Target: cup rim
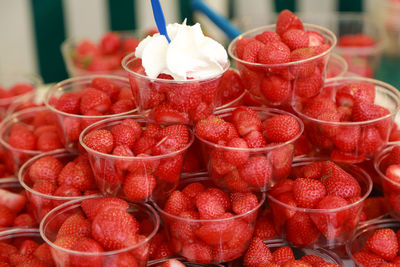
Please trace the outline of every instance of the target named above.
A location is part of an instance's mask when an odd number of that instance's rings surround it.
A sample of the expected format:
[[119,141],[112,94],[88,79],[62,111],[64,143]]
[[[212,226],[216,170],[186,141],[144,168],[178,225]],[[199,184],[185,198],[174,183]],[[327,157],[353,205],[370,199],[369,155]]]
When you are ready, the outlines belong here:
[[187,263],[195,266],[199,266],[220,267],[224,267],[224,265],[218,263],[204,264],[192,262],[188,262],[187,258],[176,256],[177,257],[173,257],[175,256],[167,258],[159,259],[148,261],[147,266],[152,266],[157,267],[155,266],[160,266],[160,264],[168,261],[169,260],[178,260],[184,263]]
[[[211,219],[190,219],[177,216],[164,211],[153,199],[152,203],[155,208],[160,214],[160,215],[167,216],[174,219],[174,220],[178,220],[182,221],[200,223],[217,223],[229,221],[239,219],[250,215],[258,210],[264,204],[266,199],[266,195],[264,192],[260,192],[261,196],[261,198],[257,206],[250,210],[244,213],[235,215],[227,218]],[[199,178],[206,178],[204,177],[196,177]],[[218,187],[213,186],[216,188]]]
[[106,78],[110,80],[117,80],[121,82],[126,82],[129,89],[130,87],[128,78],[122,76],[107,74],[91,74],[93,75],[78,76],[69,78],[55,84],[50,87],[47,91],[44,97],[44,103],[47,108],[58,115],[63,115],[69,117],[84,119],[101,119],[112,118],[129,114],[134,113],[138,111],[138,107],[132,110],[126,112],[114,114],[96,116],[92,115],[84,115],[68,113],[62,111],[57,109],[52,105],[50,103],[50,99],[56,91],[63,91],[66,89],[61,89],[62,87],[67,85],[69,86],[79,84],[86,84],[90,81],[94,79],[99,77]]
[[249,62],[244,60],[237,57],[235,50],[236,44],[239,40],[243,38],[247,38],[246,36],[254,34],[259,32],[260,33],[267,30],[275,30],[276,24],[270,24],[252,29],[241,34],[231,41],[228,47],[228,54],[236,63],[240,63],[249,66],[259,67],[262,68],[287,67],[304,63],[311,61],[316,60],[330,54],[335,47],[337,43],[337,39],[334,33],[327,28],[312,24],[304,23],[303,22],[304,28],[308,27],[308,30],[318,30],[328,37],[332,43],[329,48],[325,51],[319,54],[309,58],[301,60],[290,62],[275,64],[266,64]]
[[354,122],[350,121],[344,122],[335,122],[320,120],[309,116],[305,114],[296,107],[296,103],[294,101],[291,105],[296,114],[303,119],[317,123],[330,125],[347,126],[352,126],[369,124],[381,121],[389,118],[396,115],[400,109],[400,94],[397,89],[393,86],[389,84],[382,81],[370,78],[353,76],[351,77],[338,77],[326,79],[323,88],[343,81],[348,83],[355,82],[368,82],[381,87],[386,91],[390,93],[396,103],[395,109],[388,114],[384,116],[375,119],[363,121]]
[[[176,151],[166,154],[144,157],[130,156],[132,157],[122,156],[117,156],[112,154],[108,154],[100,152],[88,147],[83,141],[84,136],[90,132],[90,131],[95,130],[97,126],[109,123],[115,121],[121,121],[125,119],[134,119],[135,121],[140,120],[144,122],[149,122],[145,116],[139,115],[126,115],[124,116],[119,116],[115,118],[110,118],[98,121],[90,125],[84,129],[81,133],[79,137],[79,142],[81,146],[85,149],[87,153],[90,153],[98,157],[113,159],[118,160],[124,159],[125,160],[142,160],[146,161],[147,160],[162,159],[167,157],[171,157],[182,153],[186,151],[191,145],[194,141],[195,137],[192,129],[186,125],[188,129],[190,135],[190,139],[188,144],[184,147]],[[97,128],[102,129],[106,126]]]
[[124,248],[118,250],[106,251],[99,253],[77,251],[65,248],[58,246],[48,239],[45,233],[44,234],[45,223],[51,215],[52,215],[65,207],[74,205],[78,204],[75,208],[81,206],[77,203],[85,200],[95,198],[102,198],[105,196],[99,195],[91,195],[78,199],[69,201],[60,205],[53,209],[48,213],[44,216],[40,223],[39,229],[42,239],[50,246],[55,249],[60,250],[66,253],[82,256],[95,256],[93,255],[109,256],[125,252],[136,249],[140,247],[150,241],[156,234],[160,226],[160,218],[153,207],[147,203],[139,202],[132,202],[126,201],[130,204],[137,205],[141,205],[149,210],[149,215],[150,213],[154,217],[155,223],[153,231],[143,240],[137,243],[133,246]]
[[[40,230],[37,228],[10,228],[12,229],[1,230],[0,233],[0,242],[2,239],[2,237],[6,237],[8,235],[18,234],[25,235],[33,235],[35,234],[43,239],[43,238],[40,233]],[[17,237],[19,236],[14,236]]]
[[389,144],[385,147],[377,154],[376,155],[373,162],[375,170],[378,174],[384,181],[389,183],[400,188],[400,183],[394,181],[390,179],[381,171],[380,166],[382,162],[383,158],[389,154],[393,148],[399,146],[398,144]]
[[25,183],[23,175],[24,170],[29,171],[28,166],[30,167],[35,161],[43,157],[49,156],[53,156],[57,155],[62,156],[71,155],[78,155],[78,153],[72,153],[68,151],[65,149],[57,149],[59,150],[55,150],[44,153],[39,154],[31,158],[24,163],[21,167],[18,172],[18,181],[24,189],[33,194],[47,199],[62,201],[80,199],[84,196],[65,197],[61,196],[49,195],[41,193],[36,191]]
[[43,81],[41,77],[39,75],[32,73],[25,73],[11,72],[9,73],[4,73],[4,76],[18,77],[25,78],[28,80],[23,82],[16,81],[18,82],[14,82],[14,85],[18,83],[27,83],[31,84],[34,88],[35,90],[25,93],[18,95],[13,96],[4,98],[0,98],[0,106],[10,104],[15,101],[19,100],[19,98],[24,97],[29,94],[34,92],[40,86],[43,85]]
[[[339,212],[346,209],[349,209],[360,204],[368,197],[372,190],[373,184],[372,180],[369,174],[361,168],[355,165],[351,164],[342,164],[348,167],[361,174],[362,177],[367,181],[368,185],[366,192],[357,201],[342,207],[331,209],[325,209],[307,208],[295,207],[288,205],[272,196],[268,191],[267,194],[267,198],[272,201],[276,204],[288,209],[293,210],[297,212],[310,213],[316,213],[323,214],[328,213]],[[318,158],[305,158],[303,159],[299,159],[296,163],[292,164],[292,167],[302,166],[316,161],[322,161]]]
[[16,148],[11,146],[8,142],[4,140],[3,136],[5,132],[9,127],[5,127],[9,122],[11,126],[12,125],[16,122],[11,122],[16,119],[22,115],[31,114],[31,116],[35,116],[34,113],[40,111],[49,111],[48,107],[42,106],[38,106],[40,107],[36,107],[25,109],[24,109],[15,113],[11,114],[4,118],[4,119],[0,124],[0,144],[6,148],[7,149],[13,151],[18,151],[18,152],[27,154],[32,155],[37,155],[43,153],[42,151],[38,150],[29,150]]
[[[221,145],[212,142],[204,139],[198,136],[196,131],[194,131],[194,136],[202,142],[212,147],[222,149],[236,151],[240,152],[244,151],[246,152],[248,151],[252,153],[262,152],[275,150],[275,149],[284,147],[297,141],[302,134],[304,130],[304,124],[300,118],[293,114],[280,109],[272,108],[258,107],[250,106],[248,107],[252,109],[257,112],[262,112],[275,113],[278,115],[289,115],[295,118],[298,123],[300,127],[300,131],[295,137],[290,140],[274,145],[261,148],[238,148]],[[217,116],[221,114],[231,112],[239,107],[232,107],[228,108],[222,109],[216,111],[213,115]]]
[[226,64],[223,68],[219,73],[209,77],[192,79],[188,80],[179,81],[177,80],[171,80],[160,78],[151,78],[131,70],[128,66],[128,65],[134,61],[141,59],[142,58],[136,58],[135,53],[136,52],[132,52],[127,55],[122,59],[121,63],[122,67],[126,70],[129,75],[133,75],[139,78],[151,81],[152,82],[164,83],[169,84],[188,84],[202,82],[206,82],[220,78],[230,67],[230,63],[229,58]]

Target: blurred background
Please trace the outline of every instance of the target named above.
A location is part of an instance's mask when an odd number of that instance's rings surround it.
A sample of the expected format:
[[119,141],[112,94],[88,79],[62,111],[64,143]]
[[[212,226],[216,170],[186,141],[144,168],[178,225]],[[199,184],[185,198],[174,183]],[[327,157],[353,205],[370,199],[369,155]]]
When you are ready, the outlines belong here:
[[[97,41],[105,33],[109,31],[125,31],[138,30],[142,33],[155,26],[149,0],[0,0],[0,73],[14,71],[18,72],[35,73],[41,75],[45,83],[60,81],[68,77],[60,47],[63,42],[67,39],[79,40],[85,38]],[[251,28],[273,22],[277,12],[287,8],[299,14],[305,21],[322,25],[329,20],[338,16],[338,12],[355,12],[368,18],[387,39],[384,56],[374,76],[387,82],[396,83],[400,82],[400,77],[396,68],[400,66],[396,57],[399,50],[389,42],[400,42],[395,34],[400,28],[400,12],[396,8],[400,2],[395,0],[272,0],[204,0],[211,8],[229,19],[241,30],[247,30]],[[203,15],[198,12],[193,12],[191,0],[161,0],[167,23],[180,22],[186,17],[189,23],[200,21],[208,34],[227,45],[230,41],[225,34],[214,25]],[[392,31],[387,34],[390,27]]]

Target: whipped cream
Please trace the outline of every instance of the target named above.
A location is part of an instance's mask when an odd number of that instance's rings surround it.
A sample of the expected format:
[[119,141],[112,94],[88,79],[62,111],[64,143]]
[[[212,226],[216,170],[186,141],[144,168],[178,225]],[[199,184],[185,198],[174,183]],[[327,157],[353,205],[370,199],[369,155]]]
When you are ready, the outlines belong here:
[[158,33],[147,37],[140,42],[135,52],[135,56],[142,59],[142,64],[148,77],[155,78],[162,73],[170,75],[176,80],[181,81],[189,79],[187,78],[201,79],[215,76],[223,72],[228,63],[228,57],[226,51],[223,46],[216,41],[204,35],[198,22],[192,26],[186,25],[186,20],[181,24],[176,23],[167,25],[167,31],[171,41],[169,44],[166,38]]

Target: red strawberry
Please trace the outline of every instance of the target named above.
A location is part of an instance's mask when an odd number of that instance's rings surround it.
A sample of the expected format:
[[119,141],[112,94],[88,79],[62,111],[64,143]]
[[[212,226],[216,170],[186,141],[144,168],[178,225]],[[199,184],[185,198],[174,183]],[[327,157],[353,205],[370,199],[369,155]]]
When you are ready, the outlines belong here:
[[286,228],[286,235],[289,242],[294,245],[300,247],[304,247],[309,245],[316,241],[319,237],[320,233],[313,223],[309,216],[306,214],[301,212],[297,212],[287,221]]
[[[302,63],[298,63],[290,67],[290,69],[291,73],[297,77],[308,77],[314,73],[315,69],[316,61],[314,60],[309,60],[309,61]],[[312,48],[299,48],[297,49],[292,51],[290,55],[290,61],[293,62],[302,61],[312,57],[315,55],[315,50]]]
[[[189,198],[183,193],[177,190],[174,190],[168,199],[164,206],[164,211],[167,213],[177,216],[183,212],[185,211],[189,211],[191,209],[192,205],[190,201],[192,200]],[[200,194],[199,192],[197,195]]]
[[322,257],[314,255],[306,255],[302,257],[301,256],[300,260],[304,261],[312,265],[319,263],[325,262],[325,261]]
[[255,39],[265,44],[269,43],[270,42],[276,42],[281,41],[281,39],[279,35],[276,32],[272,31],[265,31],[255,36]]
[[166,154],[177,151],[186,147],[189,142],[190,136],[189,130],[188,130],[187,126],[183,125],[171,125],[161,130],[160,137],[161,139],[153,149],[153,154],[156,155],[162,154]]
[[47,267],[47,265],[45,263],[34,257],[29,257],[27,260],[18,265],[18,267],[33,267],[31,266],[38,267]]
[[256,63],[258,62],[260,50],[264,49],[264,45],[265,46],[262,42],[255,40],[251,42],[250,42],[245,46],[242,58],[244,61],[252,63]]
[[162,264],[161,267],[185,267],[185,265],[179,261],[175,259],[171,259],[167,261]]
[[141,135],[139,133],[139,136],[146,137],[151,137],[158,140],[160,138],[161,134],[161,126],[157,124],[152,123],[148,123],[147,125],[146,123],[146,127],[143,131]]
[[235,169],[224,176],[224,180],[226,184],[227,187],[233,192],[239,192],[246,191],[247,187],[248,189],[248,184],[240,177],[239,172]]
[[18,249],[14,246],[3,242],[0,242],[0,261],[8,261],[9,256],[13,254],[17,254],[18,253]]
[[197,123],[195,127],[196,133],[199,137],[204,139],[215,143],[219,141],[220,140],[225,140],[228,133],[228,127],[225,121],[224,120],[213,115],[211,115],[206,119],[202,120]]
[[181,112],[172,107],[168,102],[165,102],[155,107],[152,111],[155,122],[160,123],[170,124],[177,123],[188,123],[189,121],[189,117],[187,113],[183,112]]
[[[39,180],[35,182],[32,188],[34,191],[47,195],[53,195],[56,189],[56,185],[54,183],[44,180]],[[38,197],[34,196],[36,197],[30,201],[36,202],[34,203],[39,205],[36,206],[40,207],[40,205],[38,204],[45,205],[51,202],[50,201],[50,200],[42,198],[43,197]]]
[[86,115],[89,111],[93,110],[101,112],[103,114],[107,112],[110,109],[111,105],[111,101],[108,95],[105,93],[99,90],[92,88],[86,88],[83,93],[80,104],[80,110],[81,114]]
[[229,163],[235,166],[240,166],[244,164],[248,159],[250,153],[249,153],[247,144],[245,140],[241,138],[233,138],[227,143],[227,147],[230,147],[225,149],[224,154],[225,160]]
[[29,170],[29,176],[33,183],[39,180],[44,180],[55,183],[57,178],[63,167],[62,163],[56,158],[52,156],[47,156],[40,158],[32,164]]
[[[11,254],[9,258],[9,262],[10,264],[7,263],[5,266],[7,267],[14,266],[20,266],[24,264],[24,262],[29,260],[30,263],[34,257],[30,255],[20,254]],[[4,266],[2,265],[0,264],[0,266]],[[2,263],[1,260],[0,263]]]
[[348,34],[340,36],[339,40],[338,41],[338,46],[351,47],[365,47],[374,46],[375,42],[373,38],[372,37],[365,34],[360,33],[358,34]]
[[384,259],[390,261],[396,257],[398,250],[398,242],[396,234],[392,229],[379,229],[374,232],[368,239],[365,245],[368,250],[378,255]]
[[199,212],[201,219],[209,219],[216,218],[220,216],[225,213],[225,210],[224,205],[220,198],[212,193],[206,191],[200,193],[196,196],[195,203],[196,207]]
[[365,127],[361,132],[360,138],[359,140],[359,144],[358,149],[359,147],[359,153],[361,153],[370,154],[374,152],[386,143],[382,139],[378,129],[374,127]]
[[151,152],[153,148],[157,143],[156,139],[154,137],[146,136],[142,136],[136,141],[133,147],[133,151],[135,155],[144,154],[151,154]]
[[117,52],[118,51],[121,44],[121,37],[117,33],[113,33],[112,32],[104,34],[100,42],[100,47],[101,51],[105,54],[113,54]]
[[59,229],[57,236],[57,238],[59,238],[72,235],[80,237],[90,237],[91,233],[91,226],[89,221],[82,216],[78,214],[75,214],[66,219]]
[[374,84],[366,82],[354,82],[342,86],[337,90],[336,95],[336,103],[340,106],[348,106],[352,107],[356,101],[358,102],[363,101],[373,104],[375,99],[375,88]]
[[128,209],[129,205],[127,202],[119,198],[115,197],[104,197],[102,198],[95,198],[84,200],[81,205],[84,212],[87,217],[90,221],[93,221],[97,214],[109,208],[118,208],[125,211]]
[[225,140],[228,141],[232,140],[234,138],[238,138],[239,136],[239,134],[234,125],[230,122],[226,122],[226,124],[228,128],[228,132]]
[[273,262],[276,264],[281,265],[287,262],[288,261],[296,259],[294,257],[294,255],[292,249],[288,246],[284,246],[279,248],[272,253],[273,258]]
[[37,150],[45,152],[54,150],[58,149],[63,148],[63,146],[61,142],[57,133],[52,131],[51,132],[47,132],[43,133],[39,136],[38,137],[36,145]]
[[256,156],[250,157],[248,161],[242,166],[238,170],[240,177],[247,183],[252,186],[257,187],[262,187],[267,186],[270,180],[272,172],[272,168],[266,157],[259,155],[261,156]]
[[285,32],[290,29],[299,29],[303,30],[303,25],[300,19],[294,14],[290,11],[286,9],[279,13],[276,23],[276,32],[280,35],[281,35]]
[[310,47],[314,47],[323,45],[325,41],[323,36],[319,33],[315,31],[310,30],[306,30],[306,32],[308,36],[309,41],[308,46]]
[[170,219],[171,221],[169,226],[171,234],[173,237],[181,240],[185,240],[185,242],[192,242],[196,239],[195,232],[200,239],[207,241],[206,238],[209,236],[207,231],[204,231],[204,240],[203,237],[203,231],[198,229],[202,226],[199,222],[191,222],[188,220],[199,220],[199,216],[198,212],[194,211],[182,211],[178,216],[183,219]]
[[[181,112],[186,112],[197,107],[202,99],[202,93],[201,88],[199,83],[193,82],[186,85],[173,87],[169,89],[166,93],[167,98],[172,107],[176,109]],[[215,100],[216,95],[210,97]]]
[[294,117],[290,115],[277,115],[268,119],[263,122],[264,129],[263,133],[267,140],[271,142],[285,142],[293,139],[297,135],[299,134],[300,130],[300,125]]
[[266,142],[261,132],[257,131],[251,131],[253,132],[249,132],[245,137],[244,135],[244,139],[246,142],[248,147],[251,148],[261,148],[266,146]]
[[359,141],[361,130],[362,129],[358,126],[354,126],[350,125],[352,126],[345,126],[341,127],[338,129],[336,134],[332,139],[336,147],[340,150],[346,152],[350,152],[355,150]]
[[264,45],[260,48],[260,49],[258,53],[258,59],[257,63],[272,65],[273,64],[279,64],[286,63],[290,61],[290,50],[288,46],[284,43],[282,42],[271,42]]
[[17,214],[25,207],[26,199],[25,194],[19,194],[0,188],[0,205],[3,205],[10,209],[15,213]]
[[[234,234],[234,229],[236,225],[233,220],[223,220],[219,222],[206,222],[201,225],[195,225],[191,227],[196,227],[194,232],[196,237],[200,239],[209,245],[216,246],[220,245],[221,243],[225,243],[231,240]],[[224,219],[234,216],[230,213],[226,213],[221,216],[217,218]]]
[[[74,236],[64,236],[64,237],[56,239],[54,243],[54,245],[67,249],[72,249],[75,245],[77,243],[84,239],[82,237]],[[70,260],[68,256],[67,258],[65,252],[63,252],[59,250],[52,250],[51,256],[52,254],[54,261],[59,263],[60,264],[65,264],[67,267],[70,263]]]
[[21,227],[26,226],[30,226],[35,224],[35,221],[31,214],[23,213],[15,217],[13,224],[13,226]]
[[79,114],[80,112],[80,108],[81,94],[80,94],[76,92],[67,92],[63,94],[62,94],[58,100],[56,105],[55,108],[63,112],[73,114]]
[[251,242],[248,250],[244,256],[244,261],[243,259],[244,266],[251,267],[256,267],[261,265],[270,263],[273,261],[273,257],[269,249],[266,244],[264,244],[263,240],[257,237],[254,237]]
[[120,88],[117,84],[106,78],[102,77],[94,77],[92,81],[92,85],[94,88],[102,91],[108,95],[112,101],[115,101],[120,93]]
[[366,155],[364,154],[356,154],[353,152],[344,152],[340,150],[336,149],[334,149],[331,153],[330,157],[333,161],[341,163],[352,164],[358,163],[362,162],[366,160]]
[[150,197],[156,185],[156,180],[152,174],[139,174],[131,173],[126,176],[123,186],[123,190],[125,194],[129,199],[134,200],[141,200]]
[[112,133],[107,130],[99,129],[91,132],[86,135],[83,139],[84,144],[90,148],[96,151],[107,154],[111,152],[113,148],[114,142]]
[[284,79],[278,75],[272,75],[270,76],[265,76],[262,81],[260,86],[261,90],[262,93],[267,100],[268,101],[272,103],[270,104],[279,104],[286,100],[290,96],[291,92],[291,82]]
[[237,41],[235,49],[236,55],[241,59],[243,59],[243,55],[245,50],[245,47],[251,42],[257,41],[253,38],[248,39],[243,37],[244,38],[241,38]]
[[122,253],[119,253],[112,257],[105,257],[104,262],[104,266],[115,267],[128,267],[130,266],[135,267],[139,266],[136,259],[135,258],[130,252],[126,252]]
[[323,97],[318,97],[311,99],[306,103],[304,108],[303,111],[304,114],[313,118],[317,118],[321,113],[327,112],[336,111],[336,105],[331,99]]
[[104,257],[100,254],[104,252],[104,250],[100,244],[94,240],[90,238],[86,238],[76,243],[72,248],[72,250],[81,252],[85,253],[89,253],[98,254],[89,256],[84,255],[74,254],[70,256],[70,261],[72,266],[81,266],[79,267],[88,266],[102,266]]
[[217,198],[224,208],[226,210],[230,210],[231,208],[231,202],[229,194],[217,188],[215,188],[211,187],[207,189],[206,192],[211,194]]
[[202,242],[194,242],[196,243],[189,244],[183,247],[181,253],[182,257],[183,256],[190,261],[205,264],[210,264],[212,259],[212,251],[211,247]]
[[[385,174],[387,178],[388,178],[395,183],[400,183],[400,165],[394,164],[392,165],[390,165],[386,170]],[[395,188],[397,188],[397,186],[392,186]]]
[[241,214],[246,213],[254,209],[258,206],[258,200],[256,196],[254,194],[250,193],[245,196],[239,199],[232,203],[232,211],[236,213],[237,214]]
[[183,162],[183,158],[182,154],[177,154],[177,155],[170,158],[161,159],[159,164],[154,174],[157,177],[169,182],[173,183],[178,181],[179,179],[179,175],[180,175]]
[[365,251],[361,251],[354,254],[353,257],[356,263],[361,265],[362,266],[367,266],[376,267],[381,266],[381,264],[385,263],[385,260],[377,255],[371,252]]
[[294,198],[298,206],[306,208],[312,208],[316,206],[321,199],[325,197],[326,191],[323,183],[318,180],[311,179],[305,178],[299,178],[294,181],[293,188],[293,192]]
[[135,218],[130,214],[120,209],[116,208],[110,208],[96,215],[96,216],[92,223],[92,237],[98,242],[107,250],[117,250],[123,248],[132,246],[136,244],[136,235],[139,229],[139,225]]
[[352,115],[352,121],[364,121],[376,119],[381,117],[387,114],[388,110],[383,107],[380,106],[373,103],[369,103],[364,101],[357,101],[353,104]]
[[305,77],[301,77],[295,80],[293,85],[293,89],[296,95],[297,95],[301,97],[310,98],[316,96],[320,91],[323,85],[321,74],[318,69],[319,68],[316,68],[314,73],[309,76]]
[[39,244],[32,240],[26,240],[22,242],[19,249],[19,253],[23,255],[29,255],[33,254],[33,253],[39,246]]
[[111,129],[111,133],[113,137],[114,142],[114,146],[125,145],[130,148],[132,148],[136,140],[139,138],[140,134],[138,135],[136,130],[132,127],[122,124],[120,124],[115,126]]
[[242,106],[235,109],[232,114],[232,121],[238,132],[241,136],[245,136],[247,134],[252,131],[261,131],[262,127],[262,124],[259,117],[258,116],[257,112],[250,108],[248,107]]
[[295,50],[299,48],[305,48],[309,46],[309,36],[306,31],[300,29],[292,28],[281,34],[282,42],[284,42],[291,50]]
[[212,172],[214,172],[218,175],[225,175],[229,173],[235,169],[235,166],[226,161],[224,156],[224,152],[216,149],[210,152],[210,159],[209,166]]
[[72,141],[75,141],[79,139],[79,136],[82,130],[81,121],[79,118],[68,117],[64,118],[63,123],[65,131],[65,137]]
[[186,186],[182,191],[182,192],[185,196],[191,200],[194,200],[198,193],[205,191],[205,189],[204,185],[198,182],[194,182]]
[[11,127],[9,137],[7,141],[10,146],[16,148],[27,150],[35,150],[35,146],[36,138],[33,133],[29,128],[22,124],[16,124]]
[[278,236],[278,235],[274,227],[274,225],[272,219],[265,216],[262,216],[257,219],[255,226],[254,232],[254,236],[261,238],[262,240],[266,240],[274,238]]
[[287,261],[284,265],[283,263],[282,267],[312,267],[312,265],[308,264],[308,263],[301,260],[291,260]]
[[59,185],[69,185],[73,186],[79,190],[84,191],[95,188],[95,185],[93,177],[93,173],[91,168],[88,162],[81,161],[76,163],[70,162],[63,168],[58,177],[57,181]]

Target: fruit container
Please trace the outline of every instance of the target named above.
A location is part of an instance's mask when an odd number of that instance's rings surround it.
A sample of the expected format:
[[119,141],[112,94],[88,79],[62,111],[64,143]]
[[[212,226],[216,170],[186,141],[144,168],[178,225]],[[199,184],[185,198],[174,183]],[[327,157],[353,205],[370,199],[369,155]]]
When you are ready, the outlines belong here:
[[39,76],[33,74],[11,73],[2,73],[0,76],[0,111],[2,115],[6,115],[5,113],[9,106],[20,98],[32,92],[37,88],[42,85],[43,81]]
[[202,79],[192,79],[183,81],[179,81],[162,78],[158,78],[152,79],[146,76],[142,63],[140,58],[136,58],[134,53],[131,53],[122,60],[122,65],[128,73],[131,88],[139,109],[140,114],[148,117],[157,123],[169,124],[172,123],[180,123],[191,124],[212,114],[216,107],[219,85],[222,79],[223,74],[229,69],[229,62],[221,72],[211,77]]
[[[117,266],[121,262],[127,262],[127,266],[134,266],[143,267],[147,265],[149,250],[149,243],[159,229],[160,223],[159,216],[151,206],[145,203],[129,203],[125,202],[123,209],[116,205],[124,200],[120,199],[111,203],[103,202],[105,198],[101,196],[90,196],[83,199],[67,202],[54,209],[46,215],[40,225],[40,232],[43,239],[49,245],[54,260],[57,266],[62,267],[75,266],[79,263],[83,266]],[[85,222],[86,226],[90,228],[85,232],[82,231],[81,235],[84,239],[73,241],[69,240],[73,245],[68,246],[66,239],[71,236],[66,236],[64,231],[75,219],[69,218],[79,218]],[[79,246],[86,239],[98,245],[90,247]],[[95,212],[89,208],[95,207],[96,203],[100,203]],[[136,232],[131,231],[134,227],[131,223],[136,224]],[[102,231],[105,227],[107,231]],[[62,231],[63,235],[59,235]]]
[[[148,200],[152,197],[157,198],[166,198],[178,183],[183,162],[186,153],[195,139],[191,129],[185,125],[177,124],[164,127],[150,123],[148,119],[138,114],[103,120],[93,124],[82,131],[80,138],[81,146],[87,151],[97,185],[101,193],[108,195],[121,195],[133,201]],[[107,137],[114,137],[111,146],[103,147],[98,146],[97,143],[106,143]],[[173,135],[175,130],[178,135]],[[128,125],[134,125],[134,129]],[[125,132],[126,128],[130,132]],[[106,133],[98,135],[98,133]]]
[[[48,90],[44,101],[46,106],[54,113],[57,118],[57,125],[60,132],[63,137],[63,142],[66,149],[72,152],[79,151],[79,135],[83,129],[95,122],[101,120],[135,113],[137,110],[134,106],[134,100],[129,90],[129,82],[127,78],[119,76],[109,75],[93,75],[91,76],[84,76],[67,79],[56,84]],[[67,94],[75,93],[81,99],[81,103],[80,107],[78,106],[79,111],[74,113],[66,112],[65,106],[60,110],[60,99]],[[91,87],[97,88],[96,92],[101,91],[101,98],[106,102],[108,110],[104,111],[102,107],[102,103],[92,101],[86,90]],[[128,99],[132,106],[120,112],[117,108],[113,109],[120,102]],[[85,103],[89,104],[98,103],[100,104],[92,108],[96,110],[85,111],[88,108],[82,105],[82,100],[86,93]],[[113,84],[108,86],[94,85],[93,81],[97,80],[102,80],[106,79]],[[84,116],[80,111],[84,109]],[[116,92],[120,95],[115,96]],[[98,98],[94,100],[100,101]],[[64,101],[68,101],[66,98]]]
[[[244,33],[233,40],[228,47],[228,52],[235,62],[247,90],[251,95],[254,100],[263,105],[275,107],[285,107],[290,106],[291,99],[299,97],[310,98],[318,94],[323,84],[326,74],[326,67],[331,53],[336,44],[336,37],[331,31],[325,28],[309,24],[304,24],[304,29],[308,31],[313,31],[317,38],[321,44],[318,49],[319,53],[315,55],[314,48],[304,48],[304,55],[293,55],[292,62],[273,64],[262,64],[244,60],[237,52],[237,48],[239,43],[239,53],[243,52],[246,40],[261,35],[266,31],[271,31],[275,32],[275,24],[257,28]],[[267,49],[274,49],[279,52],[281,48],[274,48],[269,45]],[[267,59],[262,62],[274,62],[274,59]],[[292,57],[289,50],[287,52],[289,57]],[[265,54],[272,55],[273,51]],[[278,42],[282,45],[284,43]],[[284,50],[288,49],[287,46]],[[299,57],[299,60],[295,60]]]
[[[25,190],[27,199],[34,218],[39,223],[44,216],[54,208],[66,202],[83,198],[83,194],[75,186],[71,186],[74,181],[69,178],[78,179],[88,178],[93,176],[91,170],[85,169],[82,164],[77,164],[73,165],[74,173],[66,173],[68,167],[64,169],[67,164],[77,158],[78,154],[69,152],[64,149],[54,151],[40,154],[27,161],[19,170],[18,179],[20,183]],[[64,172],[65,180],[69,180],[69,186],[61,189],[61,172]],[[94,180],[91,187],[86,191],[86,194],[96,193]],[[43,171],[39,173],[37,168],[41,168]],[[52,161],[47,161],[51,156]],[[80,171],[83,175],[78,175]]]
[[[266,191],[272,186],[280,180],[286,178],[290,171],[296,143],[303,131],[304,126],[301,120],[295,116],[287,112],[278,109],[257,107],[244,107],[244,109],[252,109],[260,123],[260,128],[264,128],[261,123],[271,119],[284,116],[291,119],[296,125],[297,131],[288,130],[285,141],[280,142],[269,140],[269,144],[265,143],[263,147],[257,148],[244,148],[229,146],[225,143],[218,144],[199,136],[199,122],[196,126],[196,137],[199,141],[202,147],[202,155],[210,177],[217,186],[232,191]],[[243,107],[220,110],[213,114],[217,117],[223,119],[228,122],[234,122],[232,115]],[[255,128],[249,124],[249,119],[242,130],[253,129]],[[273,126],[274,129],[284,127],[286,127],[280,124],[280,127]]]
[[399,166],[400,162],[395,156],[400,147],[397,145],[391,145],[379,152],[374,160],[374,166],[376,171],[380,177],[386,204],[387,204],[389,212],[393,218],[400,220],[400,182],[399,177],[396,170]]
[[39,229],[27,228],[29,229],[12,229],[0,232],[0,245],[2,252],[2,256],[0,259],[0,263],[4,264],[1,266],[34,266],[49,267],[54,266],[54,262],[48,246],[41,237]]
[[[164,264],[166,264],[164,266],[176,266],[174,265],[167,265],[167,262],[171,260],[175,261],[176,260],[182,263],[184,265],[182,266],[195,267],[200,267],[204,266],[215,267],[222,267],[225,265],[219,264],[202,264],[186,261],[185,258],[181,258],[177,257],[179,258],[173,258],[163,259],[159,260],[149,261],[147,265],[149,267],[163,267],[163,263]],[[177,267],[181,267],[181,265],[177,265]]]
[[230,107],[234,107],[239,106],[245,94],[245,88],[238,71],[231,68],[222,75],[221,82],[219,83],[218,90],[216,105],[216,110],[218,110]]
[[[373,157],[388,141],[394,119],[399,110],[400,104],[400,96],[396,88],[386,83],[377,80],[361,77],[338,77],[326,81],[320,95],[316,98],[310,101],[297,101],[293,104],[293,108],[299,117],[303,120],[305,127],[305,132],[309,140],[317,149],[318,155],[328,156],[334,161],[353,164],[362,162]],[[365,96],[365,101],[361,100]]]
[[326,74],[326,78],[330,78],[341,77],[348,71],[348,65],[345,59],[341,56],[337,54],[333,53],[332,53],[328,61],[327,66]]
[[[189,177],[183,178],[177,188],[166,201],[155,201],[153,204],[159,214],[162,221],[168,242],[171,247],[173,252],[184,257],[189,261],[204,264],[228,262],[236,259],[242,256],[246,251],[250,242],[254,229],[255,223],[258,213],[266,198],[264,193],[231,193],[217,189],[208,176],[201,177],[201,174],[196,174]],[[220,211],[219,216],[217,210],[222,207]],[[184,207],[179,206],[182,203]],[[210,215],[207,211],[211,211]]]
[[[353,236],[346,245],[346,249],[347,253],[353,262],[357,267],[378,266],[386,262],[391,262],[387,257],[386,261],[379,256],[378,255],[379,251],[393,251],[392,241],[391,238],[396,238],[396,234],[394,232],[398,232],[400,228],[399,222],[393,219],[384,219],[380,220],[374,221],[368,224],[364,224],[358,227],[355,231]],[[374,235],[375,231],[382,231],[383,229],[387,229],[383,231],[389,231],[392,233],[383,235],[384,239],[379,246],[377,242],[380,238],[373,238],[369,239]],[[387,266],[398,266],[400,261],[400,257],[398,256],[391,260],[392,264]],[[376,244],[376,246],[365,247],[368,241],[375,241],[371,244]],[[375,247],[375,249],[371,253],[370,248]],[[390,257],[394,257],[389,255],[388,255]],[[397,245],[396,250],[397,252]]]
[[360,168],[354,165],[337,165],[330,161],[322,161],[316,158],[300,159],[294,163],[290,178],[298,178],[294,180],[289,179],[280,183],[270,190],[267,195],[268,202],[273,212],[273,222],[278,235],[280,235],[293,245],[301,247],[315,248],[319,247],[332,249],[340,247],[353,236],[353,231],[358,225],[364,201],[372,191],[372,181],[368,174]]
[[13,177],[0,179],[0,197],[1,217],[2,221],[0,224],[0,231],[8,230],[14,228],[33,228],[38,226],[35,219],[32,215],[32,210],[27,201],[25,191],[24,189],[18,181],[18,179]]
[[51,111],[45,107],[37,107],[23,110],[8,116],[0,125],[0,142],[4,149],[4,160],[6,168],[8,171],[17,175],[20,167],[30,158],[44,152],[62,148],[61,138],[57,131],[55,119]]
[[61,46],[61,51],[67,71],[70,77],[82,76],[98,74],[106,74],[122,76],[128,77],[127,76],[120,63],[123,57],[127,54],[135,51],[136,47],[140,41],[137,37],[141,34],[135,31],[124,31],[120,32],[107,33],[100,37],[100,38],[76,40],[71,38],[64,41]]

